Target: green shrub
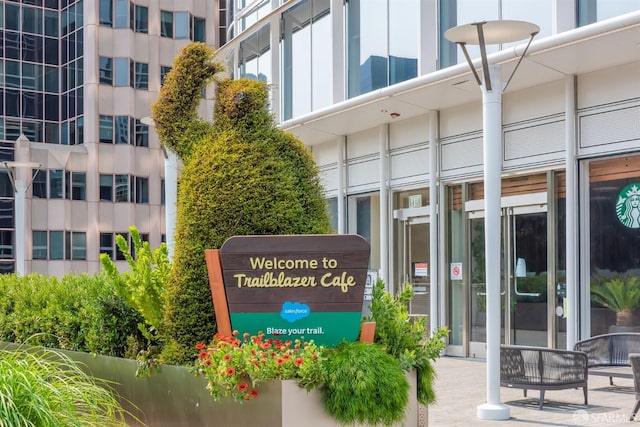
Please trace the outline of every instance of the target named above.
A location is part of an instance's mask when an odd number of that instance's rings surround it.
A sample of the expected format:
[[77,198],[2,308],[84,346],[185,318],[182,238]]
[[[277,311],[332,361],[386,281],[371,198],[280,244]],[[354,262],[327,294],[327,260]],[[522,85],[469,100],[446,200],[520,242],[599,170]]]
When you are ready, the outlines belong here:
[[402,369],[407,370],[415,369],[417,373],[417,397],[419,402],[423,404],[433,403],[435,399],[435,394],[432,386],[435,373],[431,362],[438,358],[444,347],[444,339],[448,333],[448,329],[442,327],[428,336],[427,316],[410,317],[406,305],[413,296],[413,289],[409,284],[395,297],[385,291],[385,286],[383,280],[377,280],[372,293],[372,301],[370,306],[371,317],[364,320],[372,320],[376,322],[376,327],[374,341],[382,346],[387,352],[398,360]]
[[[175,149],[179,153],[190,152],[180,178],[174,259],[167,289],[166,326],[173,343],[163,351],[163,360],[177,362],[183,362],[191,355],[193,346],[198,342],[209,342],[215,331],[215,319],[203,250],[220,248],[224,241],[235,235],[317,234],[331,232],[317,167],[311,154],[301,141],[277,128],[271,115],[267,109],[268,91],[265,83],[244,79],[234,81],[226,80],[218,82],[214,123],[210,133],[202,130],[202,122],[192,114],[191,118],[200,135],[206,136],[197,142],[191,141],[188,149]],[[161,129],[168,124],[165,109],[176,112],[188,111],[174,120],[185,120],[184,114],[190,115],[191,102],[181,109],[167,102],[183,98],[162,92],[163,103],[154,105],[153,112],[156,126]],[[171,72],[186,69],[179,64],[183,61],[191,63],[190,55],[199,58],[209,58],[201,52],[201,44],[186,48],[177,59]],[[205,83],[211,79],[200,75],[196,80],[180,79],[184,81]],[[165,87],[161,91],[181,90],[179,86]],[[199,98],[200,86],[197,91],[187,90]],[[216,67],[210,67],[209,72],[214,73]]]
[[391,425],[403,420],[408,402],[409,383],[396,359],[375,344],[342,342],[334,351],[327,351],[323,367],[325,382],[323,390],[325,398],[325,409],[340,423],[345,425],[359,423],[374,425]]
[[16,350],[0,350],[0,426],[22,427],[43,426],[52,427],[119,426],[126,427],[125,412],[110,391],[99,381],[84,373],[80,368],[64,355],[50,350],[21,348]]
[[52,276],[30,274],[25,276],[7,275],[0,275],[0,341],[23,343],[28,341],[33,345],[118,356],[123,356],[129,351],[128,347],[133,341],[143,342],[143,337],[136,325],[143,320],[137,312],[116,295],[114,289],[101,276],[79,275],[67,275],[60,279]]

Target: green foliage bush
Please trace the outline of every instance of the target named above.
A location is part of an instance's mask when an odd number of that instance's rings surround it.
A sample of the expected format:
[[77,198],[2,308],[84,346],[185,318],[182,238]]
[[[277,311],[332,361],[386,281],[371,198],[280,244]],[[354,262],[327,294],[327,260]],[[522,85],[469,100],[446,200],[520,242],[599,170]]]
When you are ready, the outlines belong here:
[[119,426],[126,427],[125,412],[105,384],[84,373],[79,367],[63,354],[44,349],[20,348],[14,350],[0,349],[0,426],[15,427],[28,427],[39,426],[54,427]]
[[339,423],[347,425],[357,423],[373,425],[390,425],[402,421],[408,403],[409,383],[398,363],[397,359],[382,350],[379,345],[356,342],[343,342],[334,350],[328,350],[323,364],[325,408]]
[[145,340],[136,325],[142,321],[142,317],[121,298],[117,296],[112,286],[100,276],[80,275],[67,275],[60,279],[56,277],[30,274],[25,276],[7,275],[0,275],[0,341],[21,343],[28,342],[34,345],[122,357],[131,354],[131,345],[140,346]]
[[410,317],[407,308],[407,304],[413,296],[413,288],[408,284],[395,297],[385,291],[385,283],[379,279],[374,286],[370,308],[371,317],[364,320],[372,320],[376,322],[374,342],[382,346],[388,353],[396,358],[404,370],[417,370],[417,396],[419,403],[428,404],[435,402],[435,395],[432,385],[436,375],[431,362],[438,358],[444,347],[444,339],[448,333],[448,329],[442,328],[435,331],[429,336],[426,316]]
[[[218,81],[214,122],[210,132],[202,129],[202,121],[196,118],[189,100],[165,92],[184,90],[178,85],[164,86],[161,93],[162,103],[153,104],[153,116],[160,136],[170,137],[176,134],[164,129],[173,113],[177,121],[191,120],[198,132],[185,131],[189,135],[204,135],[200,141],[187,141],[189,149],[176,148],[176,153],[191,153],[183,158],[185,165],[180,178],[174,258],[167,289],[166,327],[173,341],[165,346],[163,360],[176,363],[192,358],[192,348],[198,342],[210,342],[215,331],[215,320],[203,250],[220,248],[224,241],[235,235],[318,234],[331,232],[318,172],[313,157],[301,141],[277,128],[267,108],[268,90],[264,83],[246,79],[234,80]],[[188,46],[177,59],[169,76],[176,70],[186,70],[180,63],[210,57],[202,52],[203,47],[197,44]],[[197,79],[181,79],[191,85],[199,82],[202,86],[186,90],[199,100],[199,92],[218,69],[209,66],[210,76],[199,75]],[[184,102],[184,108],[179,107],[178,102]]]

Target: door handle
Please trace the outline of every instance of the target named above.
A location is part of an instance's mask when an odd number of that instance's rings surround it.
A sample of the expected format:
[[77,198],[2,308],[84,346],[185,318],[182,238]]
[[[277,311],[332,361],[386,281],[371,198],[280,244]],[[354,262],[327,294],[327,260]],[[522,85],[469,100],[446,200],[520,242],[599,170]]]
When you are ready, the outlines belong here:
[[518,296],[527,296],[538,297],[542,294],[541,293],[537,293],[521,292],[518,289],[518,282],[517,278],[514,278],[514,293]]

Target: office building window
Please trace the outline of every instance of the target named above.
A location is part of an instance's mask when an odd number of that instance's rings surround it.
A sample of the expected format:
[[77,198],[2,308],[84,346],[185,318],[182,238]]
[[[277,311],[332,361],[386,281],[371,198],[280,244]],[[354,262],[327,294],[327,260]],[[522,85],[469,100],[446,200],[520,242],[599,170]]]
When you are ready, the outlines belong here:
[[148,125],[144,124],[139,119],[135,119],[135,145],[139,147],[148,147],[148,138],[149,140],[148,131]]
[[113,86],[129,86],[129,58],[114,58],[114,73]]
[[113,25],[113,5],[112,0],[99,0],[99,21],[100,25],[111,26]]
[[161,85],[163,85],[165,81],[166,77],[171,70],[171,67],[169,66],[165,66],[161,65],[160,68]]
[[165,186],[165,178],[161,179],[161,193],[160,197],[161,201],[161,205],[165,205],[165,199],[166,199],[165,195],[166,191]]
[[99,180],[99,193],[100,201],[106,201],[113,202],[113,186],[114,188],[113,182],[114,178],[113,175],[109,175],[101,174]]
[[35,260],[44,260],[48,259],[48,240],[47,231],[35,231],[35,229],[32,233],[32,258]]
[[0,259],[11,259],[14,257],[13,250],[13,230],[0,230]]
[[190,16],[188,12],[174,12],[175,34],[175,39],[188,39],[190,35],[189,16]]
[[130,144],[129,137],[129,116],[114,116],[114,138],[113,142],[116,144]]
[[102,255],[102,253],[107,254],[113,261],[115,258],[115,250],[116,250],[114,242],[114,233],[100,233],[99,238],[100,244],[100,248],[99,250]]
[[128,175],[122,175],[118,174],[120,175],[115,175],[115,202],[129,202],[129,180]]
[[164,37],[173,38],[173,13],[168,11],[161,11],[161,36]]
[[64,231],[49,231],[49,260],[60,260],[64,259]]
[[129,28],[129,0],[114,0],[114,28]]
[[66,198],[72,200],[86,200],[86,173],[82,172],[71,172],[67,171],[65,174],[66,188]]
[[135,62],[132,61],[130,64],[130,85],[136,89],[148,89],[148,64]]
[[46,171],[33,170],[32,174],[33,178],[32,183],[32,194],[34,198],[47,198],[47,176]]
[[67,232],[67,240],[66,245],[71,248],[66,254],[66,259],[71,260],[86,260],[86,232]]
[[206,42],[206,20],[203,18],[193,17],[193,33],[191,39],[195,42]]
[[131,4],[131,29],[137,32],[144,33],[148,33],[148,7]]
[[113,116],[101,115],[99,117],[99,141],[102,143],[113,143]]
[[149,179],[142,177],[131,177],[132,187],[134,190],[134,199],[135,203],[144,204],[148,204],[148,199]]
[[99,83],[102,84],[113,85],[113,63],[112,58],[104,57],[100,56],[99,59]]
[[49,198],[56,199],[60,199],[64,197],[64,190],[63,181],[64,177],[63,170],[49,170]]

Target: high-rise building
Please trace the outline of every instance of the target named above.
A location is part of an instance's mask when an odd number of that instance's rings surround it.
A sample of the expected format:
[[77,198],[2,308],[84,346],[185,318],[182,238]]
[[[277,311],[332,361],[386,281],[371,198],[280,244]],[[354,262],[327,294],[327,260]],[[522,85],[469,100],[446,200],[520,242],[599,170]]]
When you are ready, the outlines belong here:
[[[155,248],[165,239],[164,196],[164,156],[154,132],[144,121],[179,48],[193,41],[218,45],[217,17],[220,12],[218,1],[46,0],[0,1],[0,162],[18,162],[15,176],[28,185],[25,200],[25,232],[18,237],[15,226],[14,189],[8,169],[0,166],[0,272],[16,271],[16,240],[25,239],[24,271],[58,275],[70,272],[95,272],[99,270],[99,254],[106,251],[115,259],[123,259],[115,244],[116,234],[127,235],[132,224]],[[211,101],[204,101],[200,113],[211,115]]]
[[[521,63],[528,40],[488,47],[488,64],[501,67],[500,81],[507,86],[501,101],[500,142],[501,201],[500,254],[502,342],[564,347],[580,338],[618,328],[614,312],[591,298],[591,289],[613,280],[640,275],[640,36],[640,12],[636,1],[576,0],[488,0],[276,0],[228,3],[225,40],[218,54],[234,77],[260,78],[270,84],[272,110],[281,127],[298,135],[312,151],[319,165],[336,232],[361,234],[371,242],[371,275],[382,278],[393,293],[410,282],[416,293],[408,309],[415,314],[429,314],[432,326],[446,325],[452,330],[447,345],[448,355],[485,356],[485,228],[482,92],[460,49],[443,35],[448,29],[464,24],[498,20],[528,21],[540,28]],[[480,80],[484,78],[478,46],[467,46]],[[640,326],[640,311],[635,310],[631,328]]]

